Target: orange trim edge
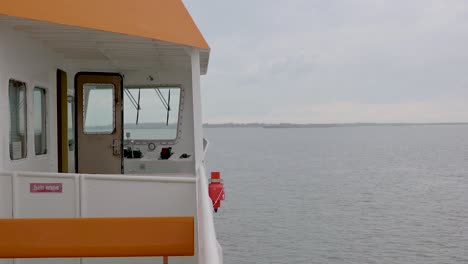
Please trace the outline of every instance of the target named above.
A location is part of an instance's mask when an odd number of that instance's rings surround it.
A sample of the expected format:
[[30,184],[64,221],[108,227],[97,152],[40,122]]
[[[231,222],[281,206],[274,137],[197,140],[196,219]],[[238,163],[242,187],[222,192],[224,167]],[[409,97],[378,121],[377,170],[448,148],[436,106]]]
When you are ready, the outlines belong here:
[[194,217],[131,217],[129,218],[58,218],[36,219],[0,219],[0,258],[33,258],[72,257],[119,257],[142,256],[194,256]]

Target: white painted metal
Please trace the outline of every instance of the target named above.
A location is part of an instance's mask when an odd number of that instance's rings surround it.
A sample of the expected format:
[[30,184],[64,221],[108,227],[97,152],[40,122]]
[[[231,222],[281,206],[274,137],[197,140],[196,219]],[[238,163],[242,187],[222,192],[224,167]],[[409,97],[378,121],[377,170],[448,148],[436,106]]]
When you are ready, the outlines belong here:
[[[9,117],[9,105],[4,101],[6,100],[1,98],[8,98],[7,90],[1,87],[2,80],[5,78],[4,76],[6,64],[5,66],[2,62],[6,61],[4,53],[5,53],[5,49],[0,48],[0,168],[4,168],[4,156],[6,148],[7,141],[5,141],[7,135],[5,133],[5,127],[4,123],[9,121],[8,115]],[[0,47],[4,46],[4,39],[0,36]],[[0,263],[1,264],[1,260]]]
[[193,107],[193,132],[195,155],[195,169],[197,170],[202,163],[203,159],[203,125],[202,120],[201,101],[200,78],[200,70],[199,66],[200,56],[198,49],[193,49],[191,53],[192,63],[192,93]]
[[[121,217],[144,216],[193,216],[197,218],[196,184],[198,180],[192,175],[138,176],[75,174],[22,172],[0,172],[0,218],[11,218],[14,214],[14,218],[69,217]],[[30,193],[30,183],[63,183],[63,193]],[[111,258],[104,261],[115,263],[162,263],[162,258]],[[198,259],[197,254],[193,257],[171,257],[171,263],[193,263]],[[82,263],[104,263],[101,258],[84,258]],[[50,260],[17,260],[17,263],[49,263]],[[80,263],[75,259],[60,259],[59,263]],[[195,238],[198,245],[197,232]],[[200,221],[195,223],[198,227]]]
[[48,117],[48,152],[46,155],[36,156],[34,152],[33,130],[29,128],[28,147],[27,159],[10,161],[9,148],[9,127],[10,121],[8,95],[9,79],[16,79],[25,82],[27,86],[28,120],[31,121],[33,117],[32,96],[32,92],[35,85],[47,88],[48,100],[48,106],[56,106],[55,93],[55,89],[50,89],[56,86],[55,76],[56,66],[61,57],[27,38],[21,33],[15,32],[4,25],[0,23],[0,54],[2,54],[0,64],[0,95],[0,108],[3,108],[0,112],[1,123],[0,132],[0,137],[4,147],[0,148],[2,160],[2,169],[11,171],[18,170],[51,171],[56,171],[57,165],[56,160],[56,131],[54,128],[56,117],[56,111],[48,111],[47,117]]
[[[98,31],[10,17],[0,16],[0,218],[25,217],[84,217],[107,216],[194,216],[196,220],[196,255],[192,257],[169,257],[169,263],[222,263],[222,252],[215,235],[211,202],[208,196],[204,162],[207,141],[203,140],[200,75],[206,73],[209,57],[209,50],[199,50],[184,46],[107,32]],[[157,161],[158,153],[147,154],[142,161],[130,160],[123,163],[132,175],[105,175],[57,174],[57,152],[56,69],[64,70],[67,74],[69,95],[74,95],[74,77],[77,72],[86,71],[118,72],[124,76],[124,85],[175,85],[184,88],[184,96],[181,138],[172,146],[175,154],[169,161]],[[30,128],[33,115],[32,92],[35,85],[47,88],[48,122],[47,136],[48,154],[40,156],[34,155],[33,129],[29,129],[27,159],[11,161],[9,155],[9,129],[8,82],[11,77],[27,83],[28,91],[28,116]],[[163,263],[162,258],[89,259],[68,259],[16,260],[16,263],[98,263]],[[29,193],[29,183],[62,182],[64,193]],[[191,154],[191,158],[184,160],[176,159],[183,153]],[[0,264],[11,264],[13,260],[0,259]],[[162,145],[156,145],[159,152]]]
[[[14,204],[15,218],[58,218],[79,217],[79,197],[77,192],[78,176],[74,175],[59,175],[55,174],[43,175],[38,176],[32,173],[18,173],[15,179],[16,183],[14,194]],[[51,182],[59,182],[63,184],[64,191],[60,194],[54,193],[29,193],[30,183],[49,183]]]
[[13,216],[13,198],[12,177],[13,173],[0,173],[0,202],[0,214],[0,218],[12,218]]
[[199,243],[199,263],[214,264],[223,263],[223,258],[222,249],[217,240],[213,219],[213,212],[212,203],[208,196],[208,182],[205,171],[205,167],[203,164],[197,171],[197,211],[199,219],[204,219],[207,221],[199,221],[198,229]]
[[[5,173],[0,172],[0,218],[13,218],[13,182],[12,184],[13,178],[13,173]],[[14,260],[10,259],[0,259],[0,264],[12,264]]]
[[[84,175],[81,179],[81,217],[108,217],[131,216],[196,216],[195,193],[195,178],[188,175],[180,177],[162,176],[164,177],[144,176],[120,176],[98,175]],[[86,258],[82,263],[94,263],[98,264],[107,263],[155,263],[162,262],[162,258],[110,258],[102,262],[102,259]],[[195,257],[171,257],[171,263],[193,263]]]
[[[1,149],[2,155],[1,163],[5,164],[1,168],[8,170],[39,171],[57,171],[56,140],[57,136],[56,125],[56,112],[53,111],[56,104],[55,92],[56,80],[56,68],[64,69],[68,75],[68,89],[74,89],[74,76],[78,71],[91,70],[69,65],[58,55],[44,47],[39,42],[28,39],[23,33],[14,31],[4,27],[0,23],[0,40],[3,44],[0,48],[0,53],[10,51],[4,60],[0,61],[0,68],[9,69],[0,73],[0,93],[5,95],[0,98],[0,107],[7,108],[0,112],[2,123],[0,137],[5,146]],[[32,88],[37,84],[48,89],[47,99],[49,108],[48,115],[48,152],[46,156],[35,157],[32,145],[28,148],[29,152],[26,159],[13,161],[9,160],[9,131],[8,92],[8,82],[10,78],[15,78],[27,83],[30,105],[32,101]],[[186,109],[181,117],[182,127],[182,134],[176,145],[172,146],[175,153],[173,157],[186,153],[193,156],[194,152],[193,123],[192,75],[190,69],[181,68],[164,70],[146,69],[138,71],[124,71],[120,73],[124,76],[124,85],[177,85],[184,88],[184,108]],[[172,165],[165,165],[160,168],[166,168],[163,173],[194,172],[194,162],[192,158]],[[149,173],[140,169],[140,163],[133,168],[130,161],[128,168],[133,173]],[[32,133],[28,139],[28,143],[33,144]],[[28,119],[32,119],[32,107],[27,107],[31,110]],[[157,151],[153,154],[157,157],[160,146],[158,145]],[[154,77],[152,82],[148,77]],[[106,72],[113,72],[109,68]],[[153,167],[148,164],[148,168]]]
[[[82,68],[99,66],[100,69],[127,70],[138,70],[144,68],[156,68],[161,69],[177,67],[184,67],[189,69],[190,63],[190,58],[185,51],[186,46],[126,35],[50,23],[6,16],[0,16],[0,24],[6,25],[14,30],[24,32],[32,39],[42,42],[44,46],[63,56],[67,62],[74,64],[80,64]],[[200,65],[203,75],[207,71],[209,56],[209,50],[203,50],[203,55]]]

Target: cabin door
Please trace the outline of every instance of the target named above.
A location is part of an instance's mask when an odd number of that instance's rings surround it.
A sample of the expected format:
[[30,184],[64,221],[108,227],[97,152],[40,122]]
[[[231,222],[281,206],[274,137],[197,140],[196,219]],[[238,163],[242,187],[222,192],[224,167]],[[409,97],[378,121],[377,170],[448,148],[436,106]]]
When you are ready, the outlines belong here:
[[121,174],[123,170],[122,155],[123,121],[122,100],[122,78],[119,74],[97,73],[78,73],[75,80],[76,90],[76,136],[77,142],[76,146],[77,156],[76,164],[78,173]]

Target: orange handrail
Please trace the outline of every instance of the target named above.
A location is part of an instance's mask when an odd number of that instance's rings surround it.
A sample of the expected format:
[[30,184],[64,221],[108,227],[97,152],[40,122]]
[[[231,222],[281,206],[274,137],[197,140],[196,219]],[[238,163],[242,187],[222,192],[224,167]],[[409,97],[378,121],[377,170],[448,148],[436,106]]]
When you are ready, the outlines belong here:
[[59,218],[37,219],[0,219],[0,258],[41,258],[64,257],[119,257],[142,256],[194,256],[194,217],[131,217],[129,218]]

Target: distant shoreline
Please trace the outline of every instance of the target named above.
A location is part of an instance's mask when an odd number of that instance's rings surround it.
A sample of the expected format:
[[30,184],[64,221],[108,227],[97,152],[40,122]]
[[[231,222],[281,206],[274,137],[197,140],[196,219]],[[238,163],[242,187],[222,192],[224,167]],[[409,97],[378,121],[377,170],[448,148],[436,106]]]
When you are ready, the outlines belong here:
[[390,126],[441,126],[464,125],[468,125],[468,122],[448,122],[446,123],[341,123],[319,124],[306,124],[284,123],[277,124],[255,123],[233,123],[211,124],[207,123],[203,124],[203,127],[208,128],[321,128],[344,127],[367,127]]

